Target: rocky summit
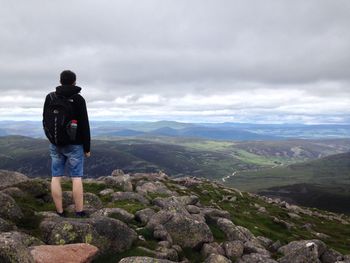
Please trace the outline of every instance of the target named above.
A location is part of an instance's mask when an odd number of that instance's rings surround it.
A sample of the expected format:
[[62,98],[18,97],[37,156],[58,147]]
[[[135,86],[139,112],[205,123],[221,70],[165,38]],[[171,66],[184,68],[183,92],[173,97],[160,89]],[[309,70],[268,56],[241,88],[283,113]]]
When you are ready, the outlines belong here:
[[0,170],[0,263],[47,263],[119,262],[124,263],[140,262],[144,263],[197,262],[215,263],[224,262],[253,263],[306,263],[310,262],[331,263],[350,263],[350,218],[344,215],[292,205],[284,201],[268,198],[227,187],[217,182],[195,177],[185,177],[173,179],[164,173],[145,173],[125,174],[120,170],[114,170],[111,175],[92,179],[84,179],[84,205],[88,216],[84,218],[75,218],[70,178],[63,178],[62,182],[64,207],[67,217],[60,217],[55,213],[55,209],[50,193],[50,178],[30,178],[17,172]]

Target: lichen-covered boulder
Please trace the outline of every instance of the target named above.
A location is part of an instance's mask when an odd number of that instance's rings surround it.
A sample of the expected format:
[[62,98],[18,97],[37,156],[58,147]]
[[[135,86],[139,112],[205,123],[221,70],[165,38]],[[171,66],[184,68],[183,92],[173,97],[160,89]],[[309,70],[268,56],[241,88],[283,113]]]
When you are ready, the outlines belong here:
[[35,263],[45,263],[49,262],[58,263],[74,262],[81,263],[90,263],[91,261],[96,255],[99,251],[97,247],[83,243],[78,244],[58,245],[46,245],[36,246],[30,247],[30,253],[34,259]]
[[0,170],[0,189],[4,189],[14,185],[21,182],[28,181],[29,179],[27,176],[21,173],[12,171],[4,170]]
[[50,196],[50,184],[47,180],[39,179],[35,178],[37,179],[31,179],[17,184],[14,186],[20,189],[27,194],[31,196],[36,198],[40,198],[45,200],[49,200]]
[[42,245],[43,243],[39,240],[32,236],[16,231],[11,232],[6,232],[0,233],[0,262],[5,263],[10,263],[14,262],[23,263],[33,263],[35,262],[29,251],[28,247],[34,245]]
[[163,224],[166,230],[170,235],[172,239],[174,244],[178,244],[182,247],[187,247],[196,248],[201,247],[203,243],[209,242],[213,242],[213,235],[208,225],[192,218],[184,215],[180,213],[174,213],[170,219]]
[[218,218],[217,223],[218,227],[224,232],[226,236],[229,241],[238,240],[244,242],[252,240],[254,236],[248,229],[241,226],[237,226],[231,221],[225,218]]
[[101,217],[97,217],[80,219],[70,218],[47,218],[40,224],[40,228],[43,234],[44,239],[46,243],[56,245],[61,244],[84,243],[95,245],[101,250],[112,249],[116,252],[121,252],[129,249],[137,238],[136,232],[130,228],[123,222],[117,219],[99,216]]
[[12,197],[4,193],[0,192],[0,208],[1,206],[0,213],[0,217],[7,219],[11,221],[16,221],[22,218],[23,216],[23,214],[20,208]]
[[108,239],[103,237],[93,228],[92,224],[88,220],[90,219],[81,219],[81,220],[70,218],[65,219],[57,217],[55,218],[46,218],[41,222],[40,227],[43,234],[43,239],[47,244],[54,245],[60,245],[76,243],[86,243],[94,245],[98,243],[98,247],[105,250],[108,246]]

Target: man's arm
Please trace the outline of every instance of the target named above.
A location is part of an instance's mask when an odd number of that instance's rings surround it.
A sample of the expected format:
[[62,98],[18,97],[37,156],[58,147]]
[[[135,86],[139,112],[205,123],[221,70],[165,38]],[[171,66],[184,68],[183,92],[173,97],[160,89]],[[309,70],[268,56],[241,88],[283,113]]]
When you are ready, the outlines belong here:
[[[90,153],[90,143],[91,139],[90,134],[90,129],[88,116],[86,104],[85,100],[83,98],[82,102],[81,111],[81,118],[80,122],[82,133],[83,141],[83,145],[84,151],[85,153]],[[87,154],[87,157],[89,157]]]

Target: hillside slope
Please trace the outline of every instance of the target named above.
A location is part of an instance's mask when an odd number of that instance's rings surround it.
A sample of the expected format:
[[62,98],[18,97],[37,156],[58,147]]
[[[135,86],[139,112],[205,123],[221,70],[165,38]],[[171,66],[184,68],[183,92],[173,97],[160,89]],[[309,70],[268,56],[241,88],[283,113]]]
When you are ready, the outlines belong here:
[[350,199],[350,153],[344,153],[329,156],[316,160],[268,169],[241,172],[236,176],[229,179],[227,183],[246,190],[258,192],[265,195],[278,197],[282,197],[287,200],[294,202],[301,205],[316,207],[333,211],[350,213],[350,209],[349,205]]
[[64,206],[68,216],[64,218],[56,216],[49,192],[49,179],[37,178],[31,180],[20,174],[1,170],[0,175],[0,205],[7,208],[0,211],[1,230],[6,232],[0,232],[0,259],[4,262],[33,262],[31,258],[45,256],[43,252],[49,249],[51,258],[56,256],[55,249],[70,249],[67,244],[78,244],[83,249],[89,244],[96,248],[92,256],[94,263],[124,262],[158,262],[162,263],[181,262],[234,262],[243,263],[260,262],[279,263],[306,262],[334,262],[338,260],[350,260],[350,227],[350,218],[343,215],[290,205],[285,202],[240,191],[209,180],[192,177],[172,179],[163,173],[148,173],[125,174],[121,171],[114,171],[111,176],[84,180],[85,196],[85,208],[89,216],[85,218],[75,218],[73,212],[70,180],[63,180]]

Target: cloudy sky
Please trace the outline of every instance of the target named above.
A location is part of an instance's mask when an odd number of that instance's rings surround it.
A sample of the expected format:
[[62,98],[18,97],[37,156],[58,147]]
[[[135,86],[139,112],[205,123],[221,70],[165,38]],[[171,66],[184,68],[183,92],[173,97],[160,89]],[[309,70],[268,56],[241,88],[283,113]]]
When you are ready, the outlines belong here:
[[70,69],[77,73],[77,85],[82,87],[82,94],[86,99],[90,118],[94,120],[175,120],[189,122],[208,122],[311,123],[350,123],[350,0],[296,0],[292,1],[208,0],[73,0],[48,1],[44,0],[20,0],[12,1],[0,0],[0,119],[40,120],[45,96],[58,85],[59,73],[65,69]]

